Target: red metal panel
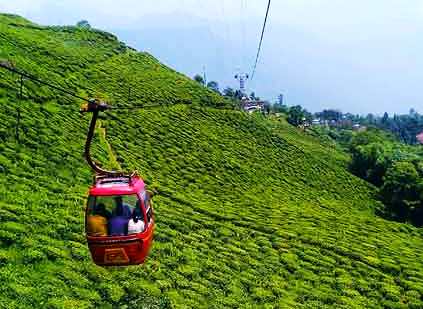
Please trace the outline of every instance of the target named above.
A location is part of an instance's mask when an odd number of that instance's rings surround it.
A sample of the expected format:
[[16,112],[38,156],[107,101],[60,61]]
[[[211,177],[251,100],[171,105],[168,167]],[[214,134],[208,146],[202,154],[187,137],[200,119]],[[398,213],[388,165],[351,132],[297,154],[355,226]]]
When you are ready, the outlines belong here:
[[[86,236],[93,261],[98,265],[105,266],[113,266],[120,265],[120,266],[140,264],[144,262],[152,246],[154,227],[154,216],[151,223],[146,225],[146,229],[142,232],[137,234],[121,236]],[[129,183],[111,183],[104,185],[95,184],[89,191],[90,196],[124,195],[131,194],[137,194],[140,199],[139,193],[145,190],[145,185],[142,179],[138,177],[133,177]],[[146,218],[146,211],[143,204],[144,200],[141,199],[143,216]]]

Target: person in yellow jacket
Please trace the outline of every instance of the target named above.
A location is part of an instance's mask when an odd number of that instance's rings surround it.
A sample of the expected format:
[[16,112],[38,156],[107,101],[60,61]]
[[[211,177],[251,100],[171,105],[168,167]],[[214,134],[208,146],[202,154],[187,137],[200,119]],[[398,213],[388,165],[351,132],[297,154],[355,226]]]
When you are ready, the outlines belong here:
[[95,212],[91,215],[88,215],[87,220],[87,233],[91,236],[108,236],[108,220],[110,217],[110,213],[108,213],[106,209],[104,204],[98,204],[96,208],[97,208]]

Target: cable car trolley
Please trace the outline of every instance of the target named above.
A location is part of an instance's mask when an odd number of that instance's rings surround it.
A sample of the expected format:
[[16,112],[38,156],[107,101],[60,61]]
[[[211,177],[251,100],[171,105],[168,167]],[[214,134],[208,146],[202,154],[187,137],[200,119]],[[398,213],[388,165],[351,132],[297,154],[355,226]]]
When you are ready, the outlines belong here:
[[85,222],[86,238],[93,261],[98,265],[107,266],[119,265],[123,266],[140,264],[144,262],[149,252],[153,240],[154,222],[153,211],[150,199],[152,195],[146,190],[146,186],[143,180],[136,172],[126,173],[119,171],[108,171],[97,165],[91,158],[90,149],[99,113],[107,110],[116,109],[101,101],[94,99],[88,99],[75,94],[66,89],[39,78],[15,67],[11,61],[0,59],[0,68],[11,72],[20,75],[20,92],[21,94],[24,79],[28,79],[56,90],[86,102],[81,109],[81,113],[93,113],[89,128],[85,145],[85,159],[95,173],[94,182],[90,189],[85,216]]
[[115,266],[136,265],[144,262],[152,245],[154,226],[153,210],[150,199],[152,195],[146,190],[146,186],[142,178],[135,172],[128,174],[118,171],[108,171],[100,167],[91,159],[90,148],[99,112],[111,109],[106,103],[94,99],[82,107],[81,112],[92,112],[92,117],[85,146],[85,158],[95,173],[94,182],[89,191],[88,199],[85,216],[85,222],[86,238],[93,261],[98,265],[105,266]]

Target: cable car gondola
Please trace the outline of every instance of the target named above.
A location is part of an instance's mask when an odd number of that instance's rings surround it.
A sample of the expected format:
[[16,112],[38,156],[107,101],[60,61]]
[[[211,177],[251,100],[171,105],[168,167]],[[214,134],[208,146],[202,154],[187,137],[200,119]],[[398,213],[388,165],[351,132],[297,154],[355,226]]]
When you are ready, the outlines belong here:
[[129,175],[118,171],[108,171],[101,168],[91,159],[90,148],[99,112],[110,108],[107,104],[96,100],[92,100],[82,108],[80,112],[92,112],[92,117],[85,146],[85,158],[96,174],[93,185],[89,190],[85,219],[86,238],[93,261],[98,265],[105,266],[115,266],[136,265],[144,262],[149,252],[153,240],[154,222],[153,211],[150,199],[151,195],[147,190],[143,179],[135,172]]

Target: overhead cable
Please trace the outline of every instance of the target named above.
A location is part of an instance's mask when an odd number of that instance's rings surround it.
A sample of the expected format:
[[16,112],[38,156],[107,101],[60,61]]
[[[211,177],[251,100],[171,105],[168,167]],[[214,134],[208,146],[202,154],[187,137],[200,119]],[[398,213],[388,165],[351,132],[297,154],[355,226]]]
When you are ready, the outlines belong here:
[[270,8],[271,0],[268,0],[268,3],[265,17],[261,34],[261,36],[259,44],[255,61],[252,72],[251,76],[251,80],[253,79],[255,74],[259,58],[263,40],[265,30],[267,22],[269,12]]
[[0,61],[0,67],[24,77],[28,79],[39,83],[47,86],[51,88],[62,92],[78,99],[88,102],[90,101],[89,99],[79,96],[72,92],[59,86],[53,84],[40,79],[37,77],[26,72],[19,70],[13,66],[10,62],[6,61]]

